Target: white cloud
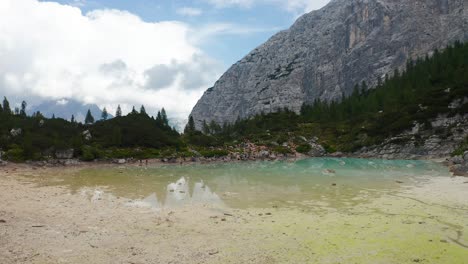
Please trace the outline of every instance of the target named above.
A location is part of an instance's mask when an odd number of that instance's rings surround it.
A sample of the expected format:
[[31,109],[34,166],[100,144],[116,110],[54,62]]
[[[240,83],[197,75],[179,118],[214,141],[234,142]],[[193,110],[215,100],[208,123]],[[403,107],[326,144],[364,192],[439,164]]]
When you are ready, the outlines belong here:
[[[184,119],[205,89],[213,84],[222,72],[223,67],[203,53],[190,35],[196,33],[187,24],[173,21],[168,22],[148,23],[128,12],[113,10],[96,10],[83,15],[78,7],[50,2],[40,2],[36,0],[0,0],[0,95],[23,96],[27,98],[41,97],[57,99],[72,98],[88,103],[96,103],[114,112],[116,104],[121,104],[125,110],[130,110],[132,104],[137,106],[144,104],[148,109],[165,107],[169,113]],[[174,72],[173,76],[167,80],[162,87],[152,87],[162,75],[151,75],[151,70],[156,67],[166,67]]]
[[197,8],[189,7],[184,7],[177,9],[177,14],[184,16],[198,16],[202,14],[203,13],[201,9]]
[[256,5],[261,4],[273,4],[281,7],[286,9],[290,12],[297,14],[301,14],[312,11],[312,10],[316,10],[326,5],[330,0],[204,0],[218,8],[239,7],[246,8],[250,8]]

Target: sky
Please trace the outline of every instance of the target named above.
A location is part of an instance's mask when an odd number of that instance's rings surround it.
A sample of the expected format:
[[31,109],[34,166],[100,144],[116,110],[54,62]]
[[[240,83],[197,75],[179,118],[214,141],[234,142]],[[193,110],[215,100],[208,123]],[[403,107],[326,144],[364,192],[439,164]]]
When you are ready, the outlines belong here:
[[119,103],[125,112],[130,111],[133,105],[137,106],[144,105],[151,115],[164,106],[169,116],[176,119],[187,119],[190,111],[204,92],[233,64],[277,32],[288,28],[301,15],[324,6],[329,0],[106,0],[0,0],[0,96],[7,96],[15,105],[25,100],[32,106],[44,100],[69,98],[85,103],[94,103],[113,112]]

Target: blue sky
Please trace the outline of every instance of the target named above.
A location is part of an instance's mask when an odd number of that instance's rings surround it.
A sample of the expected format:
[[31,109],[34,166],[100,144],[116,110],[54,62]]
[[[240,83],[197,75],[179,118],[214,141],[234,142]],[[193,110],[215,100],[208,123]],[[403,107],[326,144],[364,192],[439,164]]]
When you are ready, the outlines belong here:
[[212,86],[227,68],[279,31],[288,28],[300,15],[323,6],[329,0],[172,0],[168,1],[146,0],[0,0],[0,25],[9,25],[0,29],[0,95],[7,96],[17,103],[24,99],[34,105],[46,100],[73,99],[80,102],[96,104],[113,112],[120,103],[123,112],[131,111],[132,107],[144,104],[150,114],[165,106],[169,116],[184,121],[205,90]]

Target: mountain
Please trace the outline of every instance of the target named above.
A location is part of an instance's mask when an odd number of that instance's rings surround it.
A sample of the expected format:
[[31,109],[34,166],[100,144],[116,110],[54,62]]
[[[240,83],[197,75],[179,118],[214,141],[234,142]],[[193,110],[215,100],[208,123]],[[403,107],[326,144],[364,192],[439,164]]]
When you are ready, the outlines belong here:
[[329,4],[320,10],[306,14],[299,18],[290,29],[278,33],[234,65],[209,89],[205,92],[192,111],[191,115],[194,119],[198,129],[202,128],[202,122],[232,123],[238,119],[244,119],[260,113],[269,113],[285,108],[298,112],[304,104],[312,104],[315,100],[330,101],[337,100],[352,93],[354,85],[365,81],[368,87],[372,87],[387,74],[391,76],[395,69],[403,70],[408,60],[428,55],[436,49],[440,49],[457,40],[462,41],[468,40],[468,9],[466,0],[426,0],[422,1],[394,0],[332,0]]
[[[55,117],[70,120],[72,115],[74,115],[76,122],[84,122],[87,111],[90,109],[93,116],[98,121],[101,117],[102,111],[97,105],[93,104],[83,104],[77,101],[70,99],[62,99],[60,100],[50,100],[44,101],[40,104],[29,109],[29,114],[39,111],[46,117],[52,117],[53,114]],[[113,116],[109,114],[109,119]]]

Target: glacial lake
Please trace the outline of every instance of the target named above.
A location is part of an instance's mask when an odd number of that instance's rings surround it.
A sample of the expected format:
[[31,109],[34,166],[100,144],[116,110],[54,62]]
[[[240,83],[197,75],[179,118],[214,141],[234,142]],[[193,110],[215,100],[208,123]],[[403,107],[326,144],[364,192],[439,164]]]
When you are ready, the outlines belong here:
[[217,207],[240,208],[265,208],[278,207],[299,208],[305,210],[310,209],[351,207],[379,196],[422,183],[433,177],[450,176],[447,168],[434,162],[428,161],[384,160],[344,158],[316,158],[294,161],[221,163],[211,164],[136,166],[107,166],[74,170],[70,172],[59,172],[54,175],[52,181],[49,174],[47,184],[51,183],[68,186],[74,193],[85,189],[98,190],[97,194],[104,194],[136,200],[141,205],[156,208],[167,208],[184,206],[192,204],[205,204]]
[[[262,254],[283,263],[468,263],[468,179],[461,177],[452,177],[445,166],[432,161],[385,160],[340,158],[316,158],[293,161],[138,166],[134,164],[120,165],[99,165],[31,170],[21,178],[39,187],[56,186],[70,197],[80,197],[85,203],[78,206],[92,206],[96,211],[97,217],[109,216],[113,220],[112,210],[129,211],[128,218],[133,220],[132,224],[119,227],[119,232],[142,226],[159,234],[165,230],[156,220],[160,215],[173,219],[168,224],[166,236],[198,248],[210,241],[209,245],[220,247],[220,263],[249,263],[251,254]],[[71,211],[76,204],[64,202],[49,205]],[[141,222],[139,216],[147,213],[152,215],[153,222]],[[113,208],[101,211],[107,204]]]

